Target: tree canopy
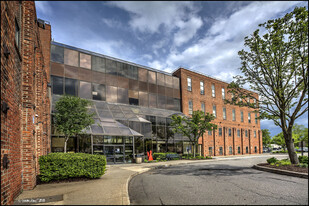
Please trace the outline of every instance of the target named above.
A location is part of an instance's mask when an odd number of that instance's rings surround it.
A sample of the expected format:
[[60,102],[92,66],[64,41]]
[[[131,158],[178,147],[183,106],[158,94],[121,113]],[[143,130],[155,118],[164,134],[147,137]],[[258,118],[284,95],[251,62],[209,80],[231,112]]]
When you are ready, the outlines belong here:
[[[235,77],[235,81],[228,86],[229,92],[233,94],[234,98],[226,102],[241,106],[247,106],[252,108],[256,108],[256,112],[260,112],[260,119],[266,119],[273,120],[276,126],[281,127],[288,150],[290,159],[293,164],[297,164],[298,160],[294,148],[292,137],[292,129],[296,119],[300,117],[308,111],[308,10],[304,7],[296,7],[291,13],[287,13],[284,17],[268,21],[258,26],[262,28],[262,34],[258,28],[250,37],[245,37],[245,44],[246,48],[238,52],[241,60],[241,71],[243,75],[239,75]],[[250,89],[258,93],[259,99],[250,91],[241,89],[245,84],[249,85]],[[247,102],[247,98],[254,99],[256,103]],[[245,101],[238,101],[240,99]]]
[[87,110],[91,103],[89,100],[79,98],[79,97],[63,95],[56,103],[55,108],[56,111],[54,115],[55,119],[55,127],[59,133],[64,135],[65,139],[64,152],[66,152],[67,142],[69,139],[71,137],[78,134],[81,134],[84,129],[94,123],[94,118],[93,120],[94,113],[91,113]]
[[267,129],[262,129],[262,135],[263,139],[262,137],[263,146],[266,147],[270,147],[270,145],[272,141],[270,133],[271,132]]
[[210,123],[215,118],[213,114],[205,113],[199,110],[197,111],[193,111],[193,112],[191,117],[175,115],[172,116],[172,121],[171,126],[175,128],[173,129],[175,133],[179,133],[189,138],[189,139],[193,146],[193,154],[195,158],[195,148],[198,143],[199,138],[203,136],[206,130],[208,131],[212,131],[212,130],[217,128],[216,124]]

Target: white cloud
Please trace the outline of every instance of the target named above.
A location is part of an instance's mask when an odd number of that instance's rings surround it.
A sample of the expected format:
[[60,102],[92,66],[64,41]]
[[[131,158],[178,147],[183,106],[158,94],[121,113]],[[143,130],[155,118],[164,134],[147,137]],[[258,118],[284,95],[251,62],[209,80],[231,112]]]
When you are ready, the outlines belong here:
[[45,15],[50,15],[52,14],[52,10],[51,6],[50,6],[48,1],[35,1],[35,4],[37,12],[40,12],[44,14]]
[[168,29],[172,29],[176,26],[173,24],[181,19],[185,18],[186,14],[186,8],[193,12],[193,2],[160,2],[156,1],[150,2],[131,2],[123,1],[115,2],[117,1],[108,3],[111,5],[116,6],[122,9],[127,11],[131,14],[131,18],[129,21],[130,26],[135,29],[141,32],[147,32],[154,33],[159,32],[159,28],[161,25]]
[[123,28],[123,27],[120,21],[118,21],[114,19],[112,19],[102,18],[102,22],[108,26],[108,27],[115,28]]

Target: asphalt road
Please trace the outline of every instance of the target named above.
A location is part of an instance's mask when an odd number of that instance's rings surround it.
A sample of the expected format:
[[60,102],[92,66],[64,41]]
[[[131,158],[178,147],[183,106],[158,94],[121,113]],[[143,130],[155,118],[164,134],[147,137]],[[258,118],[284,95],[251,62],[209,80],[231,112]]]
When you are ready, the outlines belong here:
[[131,205],[148,205],[152,204],[161,205],[240,205],[248,204],[269,205],[308,205],[308,180],[306,179],[276,174],[252,169],[251,166],[257,163],[265,162],[268,157],[257,157],[253,158],[247,158],[227,159],[218,161],[201,163],[190,164],[179,166],[174,166],[157,169],[135,176],[129,183],[129,193]]

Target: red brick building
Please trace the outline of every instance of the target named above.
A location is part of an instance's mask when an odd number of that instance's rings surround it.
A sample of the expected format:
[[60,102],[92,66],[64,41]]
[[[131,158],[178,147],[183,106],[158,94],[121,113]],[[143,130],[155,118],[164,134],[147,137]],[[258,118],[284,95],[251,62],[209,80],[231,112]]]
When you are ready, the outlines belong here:
[[[242,107],[226,104],[224,103],[224,99],[227,98],[231,99],[231,95],[227,93],[227,88],[228,84],[219,80],[182,68],[180,68],[172,74],[180,78],[181,92],[181,100],[182,112],[186,115],[190,115],[195,110],[201,110],[216,115],[216,119],[213,121],[218,127],[216,131],[204,133],[204,137],[199,139],[198,151],[204,156],[235,155],[262,153],[262,137],[259,120],[255,119],[259,115],[253,112],[253,109],[246,107]],[[254,92],[256,100],[259,96]],[[253,103],[254,99],[250,99],[251,103]]]
[[50,79],[50,54],[51,26],[36,18],[35,3],[32,1],[1,1],[1,205],[6,205],[13,204],[14,199],[24,190],[33,189],[36,184],[36,176],[39,171],[38,160],[39,156],[46,154],[50,151],[50,89],[49,85]]

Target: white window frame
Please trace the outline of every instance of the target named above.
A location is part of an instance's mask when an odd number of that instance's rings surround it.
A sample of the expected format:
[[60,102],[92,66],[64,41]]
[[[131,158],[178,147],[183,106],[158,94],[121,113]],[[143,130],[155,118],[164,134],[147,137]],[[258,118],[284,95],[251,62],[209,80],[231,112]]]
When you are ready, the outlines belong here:
[[200,81],[200,94],[203,95],[205,94],[204,86],[204,82],[202,81]]
[[192,91],[192,79],[189,77],[187,77],[187,89],[188,91]]
[[215,85],[213,84],[211,85],[212,93],[212,97],[215,97]]
[[222,88],[222,98],[224,101],[225,97],[225,88]]

